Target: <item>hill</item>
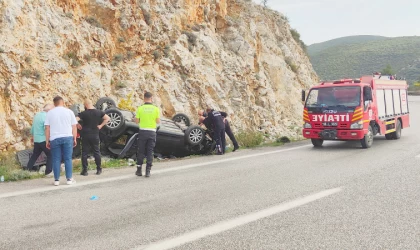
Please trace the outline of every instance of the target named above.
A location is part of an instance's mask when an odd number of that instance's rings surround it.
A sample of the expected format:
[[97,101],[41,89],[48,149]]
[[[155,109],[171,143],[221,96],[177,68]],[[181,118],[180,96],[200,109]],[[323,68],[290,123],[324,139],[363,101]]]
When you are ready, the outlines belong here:
[[131,109],[141,104],[143,90],[150,90],[154,95],[154,103],[160,108],[163,117],[171,118],[177,113],[184,113],[190,116],[192,123],[198,123],[197,110],[209,107],[227,112],[235,130],[259,130],[271,139],[281,136],[302,138],[297,129],[302,121],[302,104],[299,98],[289,98],[299,96],[301,89],[307,89],[318,81],[317,76],[299,41],[297,32],[292,29],[284,15],[248,1],[224,0],[177,1],[171,0],[105,1],[69,0],[47,1],[11,1],[1,1],[0,8],[5,16],[0,23],[0,122],[0,151],[11,150],[20,150],[32,145],[28,134],[34,114],[57,95],[62,95],[67,104],[80,104],[86,97],[95,101],[104,96],[112,97],[119,104],[132,102]]
[[364,43],[372,41],[382,40],[387,39],[387,37],[379,36],[363,35],[359,35],[361,36],[351,36],[343,37],[335,39],[320,43],[313,44],[307,47],[309,55],[315,55],[320,52],[329,48],[342,45],[355,44],[360,43]]
[[340,45],[332,46],[323,46],[327,48],[311,54],[311,61],[320,78],[324,80],[338,79],[346,77],[355,78],[366,74],[370,74],[375,71],[379,71],[386,67],[387,64],[391,65],[396,74],[406,78],[410,84],[420,77],[420,37],[399,37],[397,38],[388,38],[370,41],[346,44],[342,42]]

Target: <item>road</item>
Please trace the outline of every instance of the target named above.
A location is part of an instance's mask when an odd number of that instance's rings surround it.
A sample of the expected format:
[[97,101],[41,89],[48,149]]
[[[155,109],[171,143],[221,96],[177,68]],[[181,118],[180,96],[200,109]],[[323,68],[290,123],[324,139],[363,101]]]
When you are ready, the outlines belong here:
[[[420,97],[410,97],[411,128],[404,130],[400,141],[387,141],[381,136],[375,138],[373,147],[367,150],[361,149],[359,143],[343,142],[329,142],[321,149],[313,149],[307,141],[292,144],[282,147],[245,150],[220,157],[204,157],[156,164],[149,179],[134,176],[134,169],[108,170],[100,179],[92,175],[86,178],[76,175],[78,183],[73,186],[52,187],[51,179],[46,179],[0,185],[0,249],[218,249],[420,249],[420,138],[418,129],[420,124]],[[98,200],[89,200],[94,194]]]

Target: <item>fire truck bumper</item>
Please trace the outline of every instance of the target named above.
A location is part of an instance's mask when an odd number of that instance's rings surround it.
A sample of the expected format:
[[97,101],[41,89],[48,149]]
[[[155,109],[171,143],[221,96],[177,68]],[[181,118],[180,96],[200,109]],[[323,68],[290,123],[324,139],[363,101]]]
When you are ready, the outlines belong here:
[[303,136],[308,139],[313,139],[334,140],[358,140],[363,139],[365,134],[363,130],[338,130],[318,129],[303,129]]

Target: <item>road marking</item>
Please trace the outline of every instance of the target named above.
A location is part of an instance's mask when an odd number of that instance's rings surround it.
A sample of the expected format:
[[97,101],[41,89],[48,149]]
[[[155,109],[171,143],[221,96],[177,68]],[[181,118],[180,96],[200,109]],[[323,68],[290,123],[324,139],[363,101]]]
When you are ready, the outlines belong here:
[[[54,186],[50,186],[46,187],[7,193],[0,194],[0,198],[14,197],[16,196],[25,195],[44,192],[64,189],[71,188],[75,188],[83,186],[98,184],[129,179],[134,178],[138,178],[133,174],[121,176],[108,178],[89,181],[77,183],[73,185]],[[207,162],[201,163],[192,164],[183,166],[164,169],[157,170],[153,171],[153,175],[183,170],[222,163],[240,160],[250,158],[257,157],[274,154],[291,151],[307,147],[312,145],[306,145],[302,146],[294,147],[291,148],[273,151],[242,156],[235,157],[224,159]]]
[[145,246],[140,246],[133,249],[140,250],[164,250],[174,248],[203,238],[209,236],[221,233],[265,218],[293,209],[332,195],[342,191],[342,188],[336,188],[327,190],[288,202],[253,213],[245,215],[229,220],[220,222],[207,227],[189,232],[180,236],[168,239]]

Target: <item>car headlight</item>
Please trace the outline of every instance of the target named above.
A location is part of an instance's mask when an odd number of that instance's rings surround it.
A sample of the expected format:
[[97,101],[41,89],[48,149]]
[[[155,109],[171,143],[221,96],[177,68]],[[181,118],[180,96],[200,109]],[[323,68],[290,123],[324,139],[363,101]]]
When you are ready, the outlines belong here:
[[352,123],[350,127],[350,129],[363,129],[363,122],[361,121],[353,123]]
[[303,127],[306,129],[311,129],[312,128],[311,124],[306,122]]

